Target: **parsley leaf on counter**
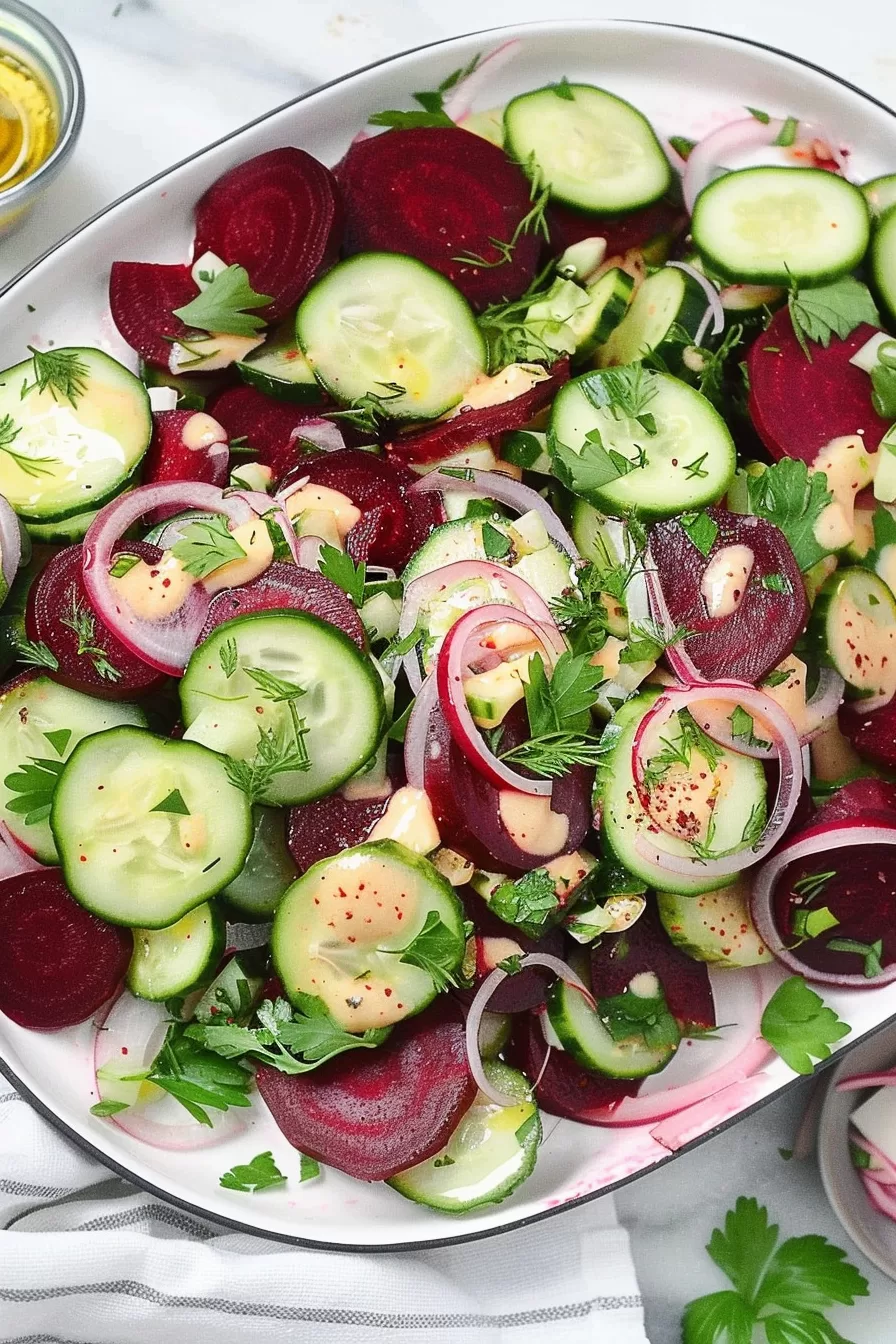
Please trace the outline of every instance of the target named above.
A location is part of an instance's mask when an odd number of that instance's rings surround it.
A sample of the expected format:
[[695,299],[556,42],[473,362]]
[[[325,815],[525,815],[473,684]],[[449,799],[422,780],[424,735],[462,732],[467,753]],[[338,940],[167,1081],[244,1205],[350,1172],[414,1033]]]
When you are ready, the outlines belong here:
[[807,358],[811,361],[812,356],[807,342],[813,342],[827,348],[834,336],[844,339],[863,323],[878,325],[879,315],[870,291],[866,285],[849,275],[829,284],[803,289],[794,284],[788,302],[793,330]]
[[171,552],[186,572],[195,578],[201,579],[228,563],[246,557],[246,552],[229,530],[226,518],[221,515],[214,515],[206,520],[195,521],[185,527],[180,537],[171,548]]
[[814,1071],[814,1062],[830,1058],[832,1045],[850,1033],[850,1027],[839,1019],[835,1011],[825,1005],[820,996],[810,989],[801,976],[792,976],[780,985],[766,1006],[761,1019],[761,1035],[795,1072],[808,1075]]
[[806,571],[831,552],[815,536],[815,527],[822,512],[833,499],[824,472],[810,472],[805,462],[791,458],[784,458],[758,475],[746,477],[750,512],[775,524],[785,536],[801,570]]
[[340,587],[352,600],[357,608],[363,604],[366,578],[366,564],[362,562],[355,562],[350,555],[325,542],[321,547],[319,569],[322,574]]
[[247,1164],[238,1164],[219,1178],[219,1183],[222,1187],[240,1192],[253,1193],[286,1183],[286,1178],[276,1165],[271,1152],[267,1151],[256,1156]]
[[172,312],[189,327],[217,334],[230,334],[250,337],[258,334],[266,325],[265,319],[256,313],[244,311],[265,306],[272,301],[272,296],[258,293],[252,287],[246,269],[239,265],[230,265],[216,274],[210,283],[185,305]]

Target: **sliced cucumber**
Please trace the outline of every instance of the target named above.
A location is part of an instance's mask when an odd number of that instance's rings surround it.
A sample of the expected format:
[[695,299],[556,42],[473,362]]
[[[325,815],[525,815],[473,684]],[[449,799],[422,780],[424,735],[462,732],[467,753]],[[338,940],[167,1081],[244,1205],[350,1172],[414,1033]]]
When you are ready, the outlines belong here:
[[626,558],[625,524],[618,519],[608,517],[586,501],[576,496],[573,501],[571,521],[572,536],[582,556],[602,570],[611,570]]
[[236,362],[236,368],[244,382],[266,395],[279,400],[298,403],[313,403],[321,401],[321,388],[297,341],[295,319],[290,316],[268,336],[263,345],[253,351],[243,360]]
[[614,856],[602,858],[583,885],[583,895],[576,899],[571,910],[564,920],[565,929],[578,943],[590,943],[605,933],[620,933],[639,918],[646,906],[645,896],[647,888],[643,880],[627,870]]
[[[609,369],[581,374],[560,389],[552,408],[549,439],[558,472],[574,492],[606,513],[621,514],[630,510],[646,520],[662,519],[700,508],[720,498],[732,482],[736,469],[735,446],[724,420],[706,398],[685,383],[666,374],[643,371],[642,411],[653,418],[656,433],[650,434],[642,422],[625,415],[614,406],[613,380],[618,371]],[[597,430],[602,448],[619,454],[632,465],[623,475],[604,451],[596,452],[587,436]],[[581,466],[576,463],[574,455],[582,457]]]
[[891,320],[896,320],[896,207],[891,207],[883,215],[875,232],[871,247],[871,267],[874,284],[879,297]]
[[601,368],[637,362],[652,354],[657,355],[670,372],[677,374],[682,367],[682,360],[686,345],[683,336],[694,338],[706,313],[707,299],[704,290],[692,276],[673,266],[664,268],[647,277],[639,288],[621,322],[597,352],[596,363]]
[[14,836],[45,864],[57,861],[57,850],[48,820],[54,789],[64,763],[83,738],[120,725],[146,725],[143,710],[127,703],[103,700],[63,686],[42,675],[29,680],[14,682],[0,697],[0,817]]
[[0,449],[0,493],[24,519],[39,523],[67,518],[99,505],[119,492],[146,452],[153,429],[147,390],[135,375],[102,351],[86,347],[55,350],[55,356],[73,359],[80,379],[70,399],[51,384],[40,391],[33,358],[0,373],[0,421],[10,421]]
[[282,896],[298,875],[298,868],[291,855],[286,842],[286,814],[278,809],[257,806],[253,810],[254,833],[251,845],[241,872],[221,893],[221,898],[227,901],[239,911],[244,919],[264,921],[271,919]]
[[775,166],[745,169],[726,173],[706,186],[697,198],[692,219],[692,237],[697,250],[712,269],[731,281],[790,286],[793,279],[818,283],[836,278],[856,268],[868,247],[870,227],[868,206],[860,190],[839,176],[820,169]]
[[502,1062],[486,1062],[484,1069],[490,1083],[509,1097],[518,1098],[517,1105],[499,1106],[483,1093],[479,1092],[446,1145],[430,1158],[390,1179],[387,1184],[413,1202],[448,1213],[463,1213],[482,1206],[502,1202],[529,1176],[534,1168],[541,1137],[540,1117],[528,1082],[522,1074]]
[[[680,1034],[667,1022],[669,1028],[662,1043],[651,1047],[641,1035],[616,1040],[600,1013],[600,1002],[597,1011],[579,990],[558,979],[550,988],[547,999],[547,1012],[550,1026],[564,1050],[584,1068],[616,1078],[642,1078],[661,1071],[668,1063],[678,1048]],[[640,977],[636,977],[626,992],[635,999],[649,997],[638,993]],[[656,990],[656,978],[650,975],[650,988]]]
[[[22,520],[28,535],[34,543],[52,545],[70,545],[82,541],[101,509],[91,509],[57,521],[42,523],[26,520]],[[124,489],[118,493],[123,494],[134,488],[137,483],[132,476],[125,484]]]
[[259,752],[272,751],[282,760],[288,753],[297,765],[274,773],[260,800],[277,806],[307,802],[332,792],[374,755],[385,727],[386,715],[382,681],[371,660],[338,628],[305,612],[278,611],[252,613],[223,623],[194,651],[179,687],[186,741],[199,742],[241,762],[259,762]]
[[227,885],[242,868],[252,839],[251,807],[245,794],[231,783],[221,757],[196,743],[158,737],[139,728],[121,727],[84,739],[70,756],[56,789],[50,819],[66,883],[78,902],[108,922],[146,929],[165,929]]
[[862,185],[861,190],[875,218],[883,216],[891,206],[896,205],[896,174],[886,174],[873,179]]
[[[493,515],[487,520],[481,517],[463,518],[437,526],[422,547],[411,558],[402,575],[405,585],[415,578],[455,561],[488,558],[482,538],[483,526],[486,521],[497,531],[509,537],[513,523]],[[548,540],[548,544],[521,554],[513,546],[507,556],[493,562],[516,573],[532,586],[548,603],[573,585],[572,560],[556,545]]]
[[579,362],[587,359],[599,345],[607,341],[626,313],[634,283],[631,277],[618,267],[608,271],[592,285],[586,288],[567,279],[558,278],[547,293],[531,305],[525,317],[525,326],[545,345],[561,353],[571,353]]
[[821,662],[836,669],[844,679],[846,698],[857,699],[878,696],[892,697],[896,690],[896,599],[887,584],[876,574],[863,568],[853,567],[836,571],[825,583],[815,601],[810,622],[810,639]]
[[505,138],[510,154],[541,183],[550,184],[552,197],[585,211],[607,213],[632,210],[660,199],[673,181],[668,160],[648,120],[631,104],[590,84],[565,84],[562,96],[555,84],[514,98],[504,110]]
[[135,996],[154,1001],[161,1001],[184,994],[201,987],[211,977],[224,949],[226,925],[221,913],[210,904],[203,904],[189,912],[173,925],[159,929],[133,929],[134,950],[127,975],[127,986]]
[[719,890],[696,896],[683,896],[661,892],[657,894],[657,905],[661,920],[673,944],[692,958],[715,966],[748,967],[772,962],[774,958],[760,938],[753,924],[750,911],[750,883],[747,877]]
[[370,394],[383,397],[389,416],[396,419],[425,419],[437,417],[458,404],[474,380],[486,370],[487,354],[484,339],[466,300],[446,278],[415,259],[393,253],[365,253],[339,263],[311,288],[298,309],[296,330],[299,343],[318,379],[333,396],[348,403]]
[[[313,865],[286,893],[275,914],[271,945],[275,967],[289,998],[300,1004],[303,994],[321,998],[331,1016],[347,1031],[357,1032],[388,1026],[422,1010],[457,973],[464,957],[463,908],[448,881],[426,860],[393,840],[366,843]],[[439,944],[434,957],[441,969],[438,976],[403,956],[425,928],[431,945]]]

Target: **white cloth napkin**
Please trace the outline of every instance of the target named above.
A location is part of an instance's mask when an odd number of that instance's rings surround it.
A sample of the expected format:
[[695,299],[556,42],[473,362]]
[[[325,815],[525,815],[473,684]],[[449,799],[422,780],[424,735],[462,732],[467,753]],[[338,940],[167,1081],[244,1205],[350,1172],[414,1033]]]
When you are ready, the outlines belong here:
[[397,1254],[339,1254],[293,1248],[258,1237],[229,1233],[140,1192],[114,1176],[55,1131],[0,1076],[0,1341],[4,1344],[191,1344],[204,1337],[222,1344],[480,1344],[647,1344],[640,1298],[626,1232],[619,1227],[609,1198],[538,1224],[466,1246]]

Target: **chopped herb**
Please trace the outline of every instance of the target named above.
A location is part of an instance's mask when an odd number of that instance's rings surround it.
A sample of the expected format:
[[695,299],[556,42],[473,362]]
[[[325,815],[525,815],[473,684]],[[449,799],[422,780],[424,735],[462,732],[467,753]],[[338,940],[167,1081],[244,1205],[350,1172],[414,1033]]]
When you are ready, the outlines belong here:
[[819,543],[815,531],[818,518],[834,497],[829,488],[826,474],[822,471],[810,472],[805,462],[792,458],[783,458],[757,476],[746,476],[749,505],[751,512],[775,524],[785,536],[801,570],[805,572],[831,551]]
[[398,954],[401,962],[418,967],[430,975],[436,991],[440,993],[452,986],[457,987],[456,975],[463,953],[463,941],[441,919],[436,911],[430,910],[427,915],[423,927],[404,949],[379,948],[381,952]]
[[536,868],[515,881],[508,880],[500,884],[488,902],[490,910],[502,920],[517,927],[530,937],[539,938],[559,910],[560,904],[554,880],[545,868]]
[[692,462],[684,465],[684,469],[686,473],[686,479],[690,479],[705,478],[709,476],[709,472],[703,465],[708,457],[708,452],[705,452]]
[[729,717],[733,739],[742,742],[744,746],[762,750],[771,749],[771,743],[756,736],[754,732],[754,721],[752,716],[738,704]]
[[244,1068],[207,1049],[180,1022],[171,1022],[160,1052],[150,1068],[147,1079],[173,1096],[202,1126],[213,1127],[206,1108],[225,1111],[231,1107],[250,1107],[251,1074]]
[[672,148],[680,157],[686,161],[698,142],[691,138],[679,135],[672,135],[668,137],[668,141]]
[[182,816],[191,816],[190,811],[184,800],[180,790],[174,789],[156,805],[150,809],[150,812],[165,813]]
[[793,330],[807,358],[812,361],[808,341],[827,347],[834,336],[844,339],[863,323],[879,324],[879,315],[868,286],[852,277],[847,276],[831,283],[802,290],[794,283],[788,301]]
[[777,146],[784,147],[789,147],[793,145],[795,141],[798,129],[799,123],[796,118],[790,116],[785,119],[779,132],[773,143]]
[[517,974],[522,970],[521,961],[521,953],[516,953],[508,956],[497,963],[497,968],[505,972],[509,977]]
[[217,273],[212,281],[187,304],[173,311],[173,315],[180,318],[187,326],[216,334],[229,334],[252,337],[265,327],[265,319],[256,313],[245,311],[262,307],[272,302],[272,296],[258,293],[252,288],[246,269],[239,265],[230,265]]
[[299,1179],[301,1183],[318,1178],[321,1174],[321,1165],[317,1160],[303,1153],[300,1153],[300,1172]]
[[708,556],[718,536],[718,526],[712,518],[705,512],[690,512],[680,515],[680,525],[692,543],[704,556]]
[[8,791],[19,796],[10,798],[5,804],[7,812],[24,817],[24,825],[33,825],[45,820],[49,816],[56,787],[64,766],[64,761],[29,756],[26,762],[20,764],[18,770],[6,776],[3,782]]
[[766,590],[782,594],[789,594],[793,591],[790,582],[784,575],[778,573],[764,574],[761,579],[761,586]]
[[43,735],[54,749],[60,757],[62,757],[72,737],[72,730],[66,729],[58,729],[60,730],[45,731]]
[[676,1047],[681,1039],[681,1032],[675,1017],[670,1013],[662,988],[658,986],[657,995],[643,996],[627,991],[621,994],[598,1000],[597,1012],[615,1042],[638,1042],[652,1050]]
[[840,921],[830,910],[827,906],[814,909],[799,908],[794,911],[792,925],[794,934],[801,939],[814,939],[830,929],[839,925]]
[[860,1170],[868,1169],[871,1167],[872,1159],[870,1153],[859,1147],[854,1143],[850,1143],[849,1147],[851,1160],[854,1167]]
[[649,436],[654,436],[657,431],[654,417],[647,411],[657,393],[657,384],[655,374],[640,363],[596,371],[582,376],[579,380],[580,390],[593,407],[599,410],[609,410],[616,420],[636,420]]
[[238,650],[235,638],[229,637],[222,644],[219,651],[219,657],[222,670],[228,680],[236,671],[238,664]]
[[366,578],[366,566],[363,561],[355,562],[350,555],[327,543],[321,546],[319,571],[343,590],[352,600],[357,608],[363,604]]
[[865,944],[849,938],[836,938],[828,941],[826,946],[829,950],[855,954],[861,956],[864,961],[864,976],[869,979],[877,977],[883,973],[882,957],[883,953],[883,947],[882,940],[878,940],[871,944]]
[[61,465],[58,459],[50,457],[33,457],[27,454],[14,451],[10,446],[21,432],[21,426],[16,424],[8,413],[0,419],[0,450],[14,462],[21,472],[30,478],[35,479],[51,475]]
[[112,565],[109,570],[110,577],[115,578],[122,578],[140,562],[140,556],[124,552],[116,556]]
[[783,669],[774,669],[762,680],[761,685],[768,688],[773,688],[783,684],[789,680],[791,676],[791,671]]
[[780,985],[766,1006],[761,1019],[761,1035],[793,1071],[802,1074],[811,1074],[814,1069],[813,1060],[825,1060],[831,1056],[830,1046],[850,1033],[850,1029],[799,976],[791,976]]
[[539,1116],[537,1110],[533,1110],[520,1125],[515,1132],[515,1137],[520,1147],[524,1146],[530,1135],[535,1130],[539,1130],[540,1126]]
[[620,664],[631,664],[657,660],[666,649],[693,637],[694,632],[683,626],[678,626],[667,635],[657,621],[647,617],[643,622],[632,624],[630,628],[630,641],[620,653]]
[[407,388],[393,382],[377,382],[373,385],[384,390],[379,393],[370,391],[352,401],[347,408],[326,413],[326,419],[343,419],[361,432],[376,434],[389,416],[388,404],[406,395]]
[[675,739],[660,736],[663,749],[650,758],[643,773],[643,784],[647,793],[652,793],[663,781],[668,772],[676,765],[681,765],[688,771],[691,767],[692,753],[696,751],[704,758],[710,771],[715,772],[722,757],[723,749],[706,734],[686,708],[675,715],[679,736]]
[[359,1048],[375,1048],[389,1036],[389,1028],[369,1029],[359,1035],[344,1031],[330,1016],[321,1000],[313,995],[299,994],[299,1007],[294,1007],[283,998],[264,1000],[257,1010],[258,1027],[253,1029],[231,1024],[191,1025],[186,1028],[186,1036],[203,1049],[227,1060],[249,1057],[260,1060],[284,1073],[296,1075],[307,1072],[348,1050]]
[[221,1176],[219,1183],[222,1187],[240,1192],[253,1193],[269,1188],[285,1184],[287,1179],[276,1165],[271,1152],[267,1151],[256,1156],[247,1164],[238,1164]]
[[765,828],[767,821],[767,810],[765,800],[763,799],[753,804],[741,837],[741,844],[746,847],[752,847],[757,843]]
[[808,905],[819,896],[832,878],[836,877],[836,870],[830,870],[823,873],[809,874],[800,879],[792,885],[792,892],[801,897],[801,905]]
[[278,774],[309,770],[310,762],[303,739],[288,741],[273,728],[266,730],[259,728],[259,737],[255,756],[248,761],[240,761],[225,757],[225,767],[230,783],[245,792],[253,803],[259,802],[270,789]]
[[745,110],[749,112],[752,117],[763,124],[769,124],[771,119],[770,114],[760,109],[747,106]]
[[77,655],[87,657],[91,662],[100,679],[116,682],[122,678],[122,672],[110,662],[104,649],[96,643],[96,622],[91,612],[81,603],[76,589],[72,587],[69,611],[60,618],[60,623],[74,633],[77,639]]
[[507,534],[499,530],[487,521],[482,524],[482,543],[487,559],[498,560],[505,558],[510,552],[513,544]]
[[530,209],[518,222],[509,241],[504,241],[490,236],[488,241],[498,253],[497,259],[490,259],[476,253],[465,253],[452,257],[452,261],[484,269],[493,269],[510,263],[520,239],[526,234],[541,235],[545,241],[549,241],[549,229],[545,212],[551,196],[550,184],[543,184],[533,153],[523,167],[530,179]]
[[32,641],[16,637],[16,656],[18,661],[24,664],[48,669],[52,671],[57,671],[59,667],[58,659],[43,641]]
[[596,767],[610,748],[586,733],[556,731],[535,736],[513,748],[501,753],[501,760],[514,765],[523,765],[534,775],[556,779],[568,774],[573,766]]
[[450,127],[456,125],[443,109],[444,94],[470,75],[478,67],[481,57],[481,53],[475,56],[469,64],[454,71],[440,84],[437,90],[417,92],[412,95],[415,101],[421,105],[422,112],[391,110],[375,113],[368,118],[368,124],[400,129],[427,127]]
[[441,1157],[436,1157],[433,1161],[433,1168],[442,1168],[454,1165],[456,1160],[446,1154]]
[[171,548],[171,553],[181,564],[186,573],[197,579],[202,579],[227,564],[245,557],[247,553],[228,529],[226,517],[215,515],[208,519],[192,522],[185,527],[180,537]]
[[421,619],[415,627],[404,636],[398,636],[388,644],[386,648],[380,656],[381,660],[403,657],[410,652],[427,633],[427,627]]
[[89,1114],[102,1118],[112,1116],[128,1109],[128,1103],[112,1100],[105,1100],[97,1103],[89,1108]]
[[41,351],[30,345],[26,348],[31,352],[34,382],[22,386],[21,399],[36,387],[40,393],[49,390],[55,401],[59,397],[75,406],[80,397],[86,392],[89,369],[78,349],[64,349]]
[[549,86],[555,94],[557,96],[569,101],[574,101],[575,97],[573,89],[565,75],[561,80]]

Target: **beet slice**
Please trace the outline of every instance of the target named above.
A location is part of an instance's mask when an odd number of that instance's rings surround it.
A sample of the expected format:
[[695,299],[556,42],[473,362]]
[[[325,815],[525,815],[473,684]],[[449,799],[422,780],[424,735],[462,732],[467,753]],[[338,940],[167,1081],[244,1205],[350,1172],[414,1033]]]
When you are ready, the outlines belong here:
[[[164,682],[164,675],[126,648],[97,616],[88,640],[82,641],[77,630],[71,628],[75,615],[89,619],[94,612],[82,578],[83,550],[81,544],[60,549],[42,570],[29,591],[25,617],[26,633],[31,640],[45,643],[58,660],[58,670],[49,674],[57,681],[72,688],[107,699],[124,699],[142,694]],[[116,544],[115,554],[129,553],[149,562],[157,561],[163,552],[146,542],[134,541]],[[113,675],[103,676],[98,670],[106,662],[114,671]],[[86,642],[96,653],[92,656],[79,651]]]
[[283,482],[283,486],[306,476],[310,483],[338,491],[349,497],[363,515],[345,537],[346,550],[356,560],[400,569],[427,538],[433,526],[444,521],[445,515],[437,496],[431,494],[409,495],[408,490],[418,480],[412,471],[401,464],[358,449],[347,449],[303,458]]
[[197,204],[194,260],[210,250],[229,265],[243,265],[256,292],[272,296],[272,302],[259,311],[269,320],[279,319],[297,304],[320,270],[336,259],[341,239],[343,213],[340,190],[331,171],[302,149],[288,146],[266,152],[230,169],[210,187]]
[[[277,401],[248,386],[239,386],[224,391],[208,404],[208,412],[224,426],[230,441],[245,440],[245,447],[272,470],[275,479],[282,477],[300,461],[303,452],[293,436],[302,424],[319,418],[320,408]],[[325,404],[325,395],[321,392],[321,405]]]
[[534,230],[521,233],[508,263],[483,267],[455,259],[461,256],[483,257],[489,263],[501,261],[501,253],[491,240],[511,241],[518,225],[531,208],[530,184],[518,166],[512,163],[498,146],[458,127],[394,130],[353,144],[339,167],[339,181],[344,193],[346,212],[345,246],[347,252],[386,251],[411,255],[442,273],[455,284],[475,308],[520,296],[534,276],[541,243]]
[[115,993],[124,978],[134,949],[130,930],[106,923],[77,904],[67,890],[58,868],[39,872],[30,872],[0,881],[0,1011],[25,1028],[46,1031],[58,1030],[87,1020]]
[[812,827],[845,821],[852,822],[857,821],[888,825],[896,825],[896,784],[870,777],[853,780],[844,785],[826,801],[808,823]]
[[[569,823],[566,841],[558,853],[536,856],[520,848],[508,833],[500,815],[499,793],[466,759],[453,740],[446,719],[439,708],[431,716],[425,749],[425,785],[443,842],[466,856],[479,867],[516,876],[533,869],[562,853],[570,853],[580,847],[591,824],[591,792],[594,772],[578,765],[554,782],[552,811],[566,814]],[[511,748],[529,737],[525,708],[516,704],[503,720],[502,747]]]
[[[227,483],[229,458],[227,430],[206,412],[176,409],[153,413],[153,436],[143,464],[143,484],[155,484],[176,481],[197,481],[222,486]],[[153,523],[177,510],[161,510],[147,516],[149,522]]]
[[345,592],[329,579],[317,572],[288,563],[274,562],[264,573],[250,583],[222,591],[211,600],[199,643],[207,638],[218,625],[235,617],[258,611],[289,610],[308,612],[332,624],[343,631],[364,651],[367,647],[366,633],[357,611]]
[[[290,851],[299,868],[304,872],[314,864],[364,842],[375,824],[384,815],[389,798],[349,799],[336,793],[325,798],[291,808],[289,812],[287,840]],[[398,751],[388,757],[388,775],[393,790],[400,788],[405,782],[402,754]]]
[[512,400],[481,409],[469,409],[427,428],[397,438],[387,445],[393,457],[409,463],[426,463],[435,461],[463,451],[478,441],[494,438],[503,433],[525,427],[542,408],[550,404],[562,385],[570,378],[569,358],[564,357],[551,368],[551,376]]
[[887,770],[896,770],[896,700],[877,709],[863,714],[849,704],[842,705],[837,713],[840,730],[860,755],[868,762]]
[[800,346],[793,329],[787,305],[776,313],[767,330],[756,338],[747,357],[750,391],[748,409],[753,425],[771,455],[777,459],[787,456],[800,459],[810,465],[834,437],[861,434],[868,452],[876,451],[890,424],[872,408],[870,375],[848,361],[879,329],[864,323],[843,340],[833,338],[827,349],[817,344],[811,344],[811,363]]
[[[672,621],[696,633],[681,646],[707,680],[738,679],[756,684],[791,651],[809,615],[802,577],[792,551],[782,532],[774,524],[751,515],[733,514],[722,508],[711,508],[707,512],[718,527],[718,535],[708,555],[704,556],[691,540],[677,518],[655,525],[650,532],[651,551]],[[754,564],[738,607],[729,617],[710,617],[700,587],[706,569],[724,547],[744,545],[753,552]],[[786,591],[780,592],[763,587],[762,579],[773,574],[782,576]]]
[[172,311],[189,303],[200,292],[187,266],[118,261],[111,266],[109,293],[111,315],[122,337],[143,359],[154,366],[168,370],[173,340],[180,340],[189,334],[189,329]]
[[301,1152],[364,1181],[383,1181],[433,1155],[443,1146],[474,1099],[477,1088],[468,1068],[462,1016],[457,1006],[441,999],[422,1015],[398,1024],[385,1044],[373,1050],[353,1051],[304,1075],[290,1076],[264,1065],[255,1073],[259,1091],[285,1138]]
[[692,959],[671,943],[653,903],[649,902],[644,912],[625,934],[602,940],[591,950],[591,970],[594,993],[598,998],[611,997],[623,993],[635,975],[651,971],[660,980],[670,1012],[681,1024],[707,1028],[716,1027],[715,1009],[707,965]]
[[520,1019],[515,1025],[510,1047],[511,1060],[532,1081],[538,1080],[535,1090],[537,1103],[546,1112],[586,1124],[599,1125],[605,1121],[608,1110],[614,1110],[625,1098],[637,1095],[641,1080],[617,1079],[585,1070],[563,1051],[553,1049],[545,1064],[548,1051],[537,1012]]
[[662,200],[644,208],[618,215],[596,217],[557,202],[551,202],[546,213],[550,236],[550,253],[557,256],[568,247],[586,238],[601,237],[607,241],[606,257],[622,256],[630,249],[639,248],[661,235],[676,235],[688,220],[681,206]]
[[[536,940],[507,924],[490,911],[485,900],[468,890],[460,892],[466,915],[474,923],[477,955],[472,988],[457,991],[461,1002],[470,1003],[482,982],[501,960],[512,953],[501,946],[509,940],[523,952],[540,952],[562,958],[564,949],[564,935],[560,928],[552,929]],[[543,968],[525,967],[499,985],[489,1001],[488,1010],[499,1013],[519,1013],[544,1004],[548,987],[554,975]]]

